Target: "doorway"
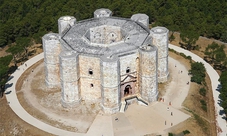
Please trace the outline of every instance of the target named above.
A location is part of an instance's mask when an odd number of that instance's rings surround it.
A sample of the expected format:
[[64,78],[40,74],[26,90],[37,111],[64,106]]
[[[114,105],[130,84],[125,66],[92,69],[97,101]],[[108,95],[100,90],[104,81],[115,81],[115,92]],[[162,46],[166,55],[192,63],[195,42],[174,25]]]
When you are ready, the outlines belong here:
[[124,97],[132,94],[132,89],[131,85],[127,85],[126,87],[125,85],[124,93]]

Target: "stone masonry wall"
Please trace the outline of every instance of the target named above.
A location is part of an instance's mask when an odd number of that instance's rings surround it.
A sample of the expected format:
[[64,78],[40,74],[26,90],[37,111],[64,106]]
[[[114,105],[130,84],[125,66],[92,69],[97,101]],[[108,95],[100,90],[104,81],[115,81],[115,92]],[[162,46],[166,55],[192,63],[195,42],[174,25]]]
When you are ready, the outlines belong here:
[[148,28],[149,28],[149,16],[145,15],[147,14],[143,14],[137,13],[139,14],[135,14],[131,16],[132,21],[133,20],[141,23]]
[[119,111],[120,97],[120,79],[119,62],[119,58],[116,56],[109,57],[107,56],[102,56],[101,59],[101,72],[102,78],[101,82],[102,90],[102,105],[104,112],[109,113],[114,113],[118,111]]
[[79,84],[81,92],[82,99],[87,100],[94,101],[101,98],[100,78],[100,60],[98,57],[83,55],[79,55],[79,71],[80,75]]
[[59,34],[65,33],[63,32],[68,28],[66,27],[73,26],[76,22],[76,18],[72,16],[63,16],[59,18],[58,21],[58,30]]
[[78,54],[71,51],[62,51],[60,55],[60,73],[61,83],[62,101],[62,105],[65,107],[72,107],[80,102],[80,92],[78,88]]
[[52,88],[59,87],[60,85],[59,67],[59,57],[58,57],[61,51],[61,47],[58,37],[59,39],[59,35],[55,33],[49,33],[51,34],[47,34],[42,37],[43,46],[44,52],[44,57],[45,75],[46,75],[45,78],[46,84],[48,88]]
[[149,48],[141,49],[139,51],[139,55],[140,55],[139,59],[140,63],[139,83],[141,94],[142,98],[149,102],[152,102],[157,100],[158,92],[157,72],[157,48],[154,46],[146,46]]

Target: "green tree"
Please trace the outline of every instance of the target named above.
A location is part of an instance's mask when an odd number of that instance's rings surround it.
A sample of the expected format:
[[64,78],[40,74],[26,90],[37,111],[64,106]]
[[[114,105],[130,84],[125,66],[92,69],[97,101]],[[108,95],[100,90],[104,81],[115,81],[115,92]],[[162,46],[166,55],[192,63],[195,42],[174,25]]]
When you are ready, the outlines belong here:
[[191,63],[191,70],[189,70],[189,74],[190,72],[192,76],[191,77],[191,82],[195,82],[199,84],[203,84],[201,83],[205,81],[205,74],[206,70],[203,64],[204,63],[198,62],[194,62],[196,63]]
[[181,43],[181,45],[182,47],[188,49],[186,50],[191,50],[195,49],[195,44],[199,37],[199,34],[192,30],[185,30],[181,32],[180,37],[183,43]]

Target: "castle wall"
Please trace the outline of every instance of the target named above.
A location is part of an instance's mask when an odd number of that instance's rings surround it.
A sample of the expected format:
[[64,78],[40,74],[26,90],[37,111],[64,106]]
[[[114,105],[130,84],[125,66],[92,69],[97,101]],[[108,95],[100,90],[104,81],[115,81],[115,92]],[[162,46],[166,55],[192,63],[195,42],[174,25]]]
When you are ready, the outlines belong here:
[[78,88],[78,54],[74,52],[70,51],[62,51],[59,57],[60,61],[60,75],[61,83],[62,101],[62,105],[65,107],[72,107],[76,105],[80,102],[80,92]]
[[[120,27],[112,26],[108,26],[104,25],[102,26],[91,28],[90,29],[90,39],[91,43],[103,44],[105,44],[102,46],[108,46],[108,44],[120,41],[122,40],[122,36]],[[92,44],[94,45],[96,44]]]
[[120,67],[119,63],[119,59],[117,56],[113,56],[109,57],[107,56],[102,56],[101,59],[101,73],[102,81],[101,79],[102,93],[102,106],[105,113],[116,113],[118,110],[119,112],[120,96],[120,74],[119,67]]
[[138,88],[138,74],[137,76],[138,72],[137,73],[138,69],[138,52],[134,52],[130,53],[125,53],[125,55],[123,54],[124,55],[119,55],[120,61],[120,69],[121,81],[125,80],[125,77],[126,79],[128,75],[130,75],[134,77],[137,77],[135,78],[136,82],[124,84],[121,83],[121,99],[124,95],[124,90],[126,85],[130,85],[132,87],[132,91],[131,93],[133,94],[138,93],[139,89]]
[[85,100],[92,102],[93,102],[97,101],[96,102],[101,100],[101,81],[99,80],[87,78],[80,78],[79,82],[81,93],[82,99]]
[[158,92],[157,72],[157,48],[154,46],[147,46],[147,48],[143,48],[139,50],[139,69],[140,67],[139,74],[139,85],[141,96],[143,99],[149,102],[152,102],[157,100]]
[[61,47],[58,37],[59,39],[59,35],[55,33],[51,33],[44,35],[42,38],[44,53],[44,57],[45,75],[45,81],[48,88],[53,88],[58,87],[60,86],[59,63],[59,59],[58,55],[59,55],[61,51]]
[[152,44],[155,45],[158,49],[158,82],[166,82],[169,74],[168,67],[168,34],[169,30],[164,27],[155,27],[153,28],[152,28],[150,32],[151,32],[151,37],[152,35],[153,40]]
[[128,67],[129,69],[129,73],[132,73],[137,71],[137,64],[136,60],[137,62],[137,56],[138,58],[137,52],[133,52],[129,53],[125,53],[121,55],[119,55],[120,61],[120,75],[124,75],[128,74],[127,71]]
[[79,84],[81,92],[81,95],[84,100],[89,100],[91,101],[96,100],[101,98],[100,77],[100,59],[96,57],[92,56],[80,55],[79,58],[79,69],[80,77]]

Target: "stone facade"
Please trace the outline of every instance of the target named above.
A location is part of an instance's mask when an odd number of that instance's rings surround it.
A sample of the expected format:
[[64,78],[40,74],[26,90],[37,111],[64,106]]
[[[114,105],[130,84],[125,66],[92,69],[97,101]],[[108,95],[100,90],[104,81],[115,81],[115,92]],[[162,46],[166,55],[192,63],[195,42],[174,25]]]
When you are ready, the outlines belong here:
[[122,101],[131,97],[139,97],[148,103],[150,103],[157,100],[158,94],[158,82],[163,82],[167,81],[168,73],[168,30],[163,27],[156,27],[149,30],[149,17],[144,14],[136,14],[131,17],[131,19],[112,17],[112,12],[108,9],[99,9],[94,12],[94,18],[76,22],[76,17],[68,16],[61,17],[58,21],[59,34],[51,33],[47,34],[42,38],[45,58],[44,56],[46,79],[46,84],[48,88],[60,87],[62,94],[61,98],[63,106],[72,108],[79,104],[81,100],[92,102],[100,102],[104,112],[107,113],[114,113],[118,112]]

